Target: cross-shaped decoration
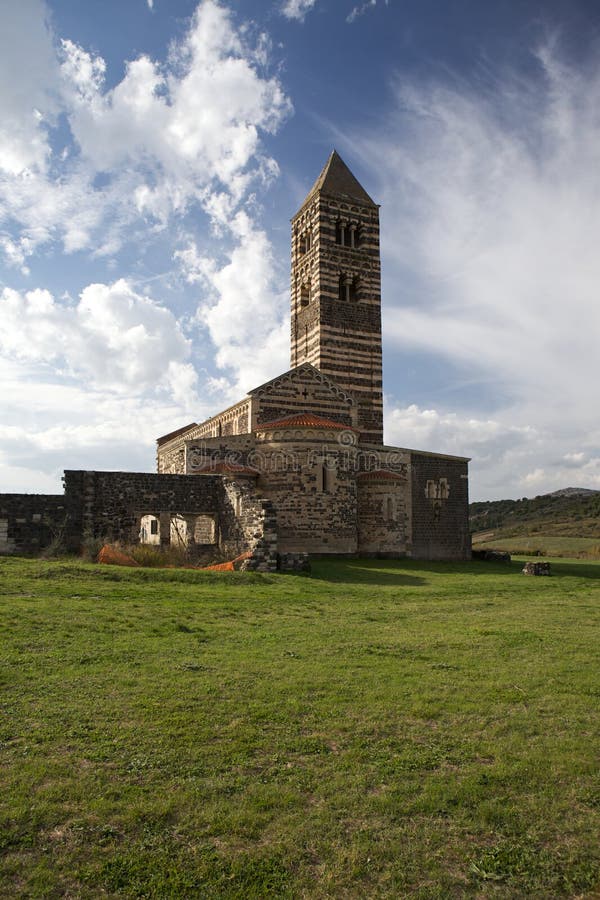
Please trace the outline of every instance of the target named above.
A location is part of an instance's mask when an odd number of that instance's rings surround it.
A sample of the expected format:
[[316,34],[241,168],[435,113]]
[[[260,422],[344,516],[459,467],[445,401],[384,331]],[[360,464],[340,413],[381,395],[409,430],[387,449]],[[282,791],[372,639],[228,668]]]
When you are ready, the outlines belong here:
[[309,393],[306,386],[302,392],[302,395],[304,398],[306,400],[309,394]]

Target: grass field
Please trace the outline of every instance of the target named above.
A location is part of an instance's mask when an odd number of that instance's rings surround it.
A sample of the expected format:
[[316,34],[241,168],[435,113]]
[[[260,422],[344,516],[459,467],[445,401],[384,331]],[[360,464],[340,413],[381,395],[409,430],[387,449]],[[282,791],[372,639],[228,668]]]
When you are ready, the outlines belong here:
[[553,562],[553,578],[527,578],[513,565],[360,561],[315,563],[312,577],[116,569],[69,561],[49,562],[0,558],[1,660],[0,897],[281,898],[599,897],[600,855],[599,699],[600,563]]
[[569,558],[600,559],[600,538],[596,537],[568,536],[570,535],[549,533],[543,529],[537,529],[531,533],[525,534],[521,532],[515,533],[510,529],[502,530],[498,530],[479,533],[475,533],[472,537],[474,549],[493,549],[504,550],[513,554],[535,554],[552,557],[563,558]]

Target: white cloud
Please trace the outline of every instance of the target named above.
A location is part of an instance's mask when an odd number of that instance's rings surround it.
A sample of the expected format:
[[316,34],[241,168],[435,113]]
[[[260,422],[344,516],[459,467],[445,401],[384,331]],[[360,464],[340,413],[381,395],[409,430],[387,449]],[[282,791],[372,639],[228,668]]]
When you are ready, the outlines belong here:
[[345,20],[350,24],[370,9],[374,8],[377,4],[377,0],[367,0],[363,3],[354,7],[349,14]]
[[451,455],[470,457],[471,500],[532,496],[570,486],[600,488],[600,454],[593,440],[588,442],[586,451],[563,450],[572,446],[573,437],[568,434],[558,435],[550,425],[516,425],[510,411],[503,411],[497,416],[487,418],[432,409],[423,409],[413,404],[406,407],[391,407],[386,410],[385,423],[386,442],[392,445],[418,449],[430,449]]
[[90,284],[83,290],[78,303],[57,302],[48,290],[37,289],[22,293],[5,287],[0,297],[0,310],[3,326],[0,336],[0,350],[9,358],[51,365],[67,374],[89,378],[94,386],[112,391],[139,394],[162,385],[169,386],[179,395],[182,378],[190,388],[194,383],[186,367],[191,344],[183,335],[176,320],[169,310],[149,298],[135,293],[127,282],[122,279],[112,284]]
[[281,12],[285,17],[302,22],[309,11],[314,7],[316,0],[284,0],[281,6]]
[[181,402],[175,389],[177,381],[183,387],[187,363],[170,362],[165,371],[159,368],[158,374],[171,384],[162,389],[140,392],[139,384],[128,391],[124,384],[117,392],[91,378],[79,380],[62,378],[42,360],[11,360],[0,356],[0,379],[3,385],[2,426],[0,430],[0,491],[61,493],[60,480],[64,468],[151,471],[155,468],[155,441],[158,436],[191,421],[199,421],[210,413],[211,396],[206,392],[201,398],[195,397],[191,408],[187,394]]
[[31,168],[45,170],[50,153],[47,130],[54,122],[58,107],[58,70],[47,19],[47,9],[42,0],[21,0],[21,2],[3,4],[0,16],[3,41],[0,61],[0,172],[15,178]]
[[[490,467],[507,479],[506,489],[518,493],[517,483],[536,470],[544,470],[547,488],[555,488],[555,454],[600,447],[594,390],[600,379],[600,309],[596,291],[600,278],[600,69],[597,65],[576,71],[560,61],[557,50],[546,45],[536,56],[538,71],[528,77],[502,72],[476,88],[463,82],[444,82],[395,83],[395,105],[379,132],[349,136],[353,148],[381,178],[376,196],[384,197],[382,232],[387,291],[385,334],[400,349],[425,350],[495,385],[495,417],[506,432],[531,426],[544,440],[535,444],[537,462],[528,456],[518,459],[512,472],[502,466],[502,446],[492,452]],[[580,477],[595,477],[590,469],[580,468]]]
[[[244,200],[253,181],[264,182],[276,173],[276,164],[261,151],[260,134],[275,132],[292,107],[278,80],[263,75],[269,47],[264,35],[251,44],[247,29],[235,30],[229,11],[215,0],[201,0],[183,40],[173,46],[166,66],[144,55],[127,63],[124,79],[108,90],[105,85],[106,63],[69,40],[62,40],[62,62],[59,69],[51,32],[43,25],[45,7],[37,0],[27,0],[23,7],[39,24],[29,31],[24,17],[0,11],[0,25],[17,18],[14,55],[20,63],[2,82],[12,87],[0,90],[0,118],[8,131],[0,152],[0,220],[12,229],[4,243],[9,259],[18,265],[39,246],[61,239],[66,252],[92,248],[99,252],[112,252],[148,219],[163,228],[172,216],[183,216],[193,205],[208,206],[214,193],[225,193],[235,206]],[[65,114],[73,141],[52,154],[53,116],[59,110]],[[26,71],[30,56],[39,61]]]
[[[152,469],[154,438],[192,419],[199,421],[223,405],[227,390],[238,395],[280,367],[278,350],[265,345],[286,346],[284,307],[273,280],[271,247],[264,231],[253,220],[259,215],[252,191],[278,176],[278,165],[262,149],[261,135],[274,133],[292,109],[278,79],[269,76],[270,50],[268,39],[244,24],[237,28],[228,9],[215,0],[201,0],[182,39],[172,44],[166,63],[144,56],[128,61],[121,81],[109,87],[105,60],[65,37],[61,44],[45,23],[45,6],[38,0],[23,0],[19,14],[0,7],[0,28],[15,19],[13,69],[0,88],[0,120],[11,132],[0,150],[0,253],[26,276],[28,263],[40,253],[87,251],[95,256],[117,254],[125,241],[137,244],[140,256],[157,230],[164,236],[164,252],[182,243],[181,233],[192,234],[188,244],[207,269],[201,286],[209,291],[193,326],[214,338],[223,378],[194,367],[190,343],[175,315],[164,304],[136,290],[131,279],[87,285],[76,300],[58,299],[46,290],[15,291],[7,286],[1,296],[0,368],[4,383],[0,464],[4,489],[23,490],[55,480],[63,467]],[[231,317],[230,335],[219,325],[214,306],[220,305],[222,314]],[[213,238],[220,238],[222,258],[217,259]],[[193,282],[193,267],[181,256]],[[202,231],[209,219],[213,237]]]
[[206,293],[198,309],[198,319],[207,328],[216,350],[216,364],[222,369],[232,374],[234,380],[229,392],[229,400],[236,401],[247,391],[289,367],[289,320],[287,316],[288,294],[277,291],[277,269],[270,244],[264,231],[255,228],[253,221],[244,213],[238,213],[229,224],[238,242],[221,263],[212,257],[201,254],[193,242],[176,254],[188,282],[201,284]]

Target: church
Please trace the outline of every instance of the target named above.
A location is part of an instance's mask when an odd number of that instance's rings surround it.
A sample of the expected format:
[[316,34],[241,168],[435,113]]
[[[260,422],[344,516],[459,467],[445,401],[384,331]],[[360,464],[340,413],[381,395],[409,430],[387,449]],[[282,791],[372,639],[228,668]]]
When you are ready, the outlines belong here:
[[193,558],[205,560],[243,558],[242,568],[263,571],[302,569],[310,555],[351,555],[460,561],[471,557],[468,512],[468,459],[384,444],[379,208],[334,150],[292,222],[291,285],[291,369],[252,390],[237,403],[201,423],[191,423],[157,439],[157,473],[65,470],[62,495],[0,494],[0,552],[36,552],[58,539],[66,549],[77,551],[86,539],[185,547]]
[[384,445],[383,434],[383,396],[379,208],[334,150],[292,222],[291,283],[291,369],[248,393],[244,399],[201,424],[193,424],[158,439],[158,472],[201,476],[217,473],[230,478],[247,479],[259,494],[271,502],[276,520],[278,553],[346,554],[408,556],[424,559],[465,559],[470,557],[468,518],[468,459]]

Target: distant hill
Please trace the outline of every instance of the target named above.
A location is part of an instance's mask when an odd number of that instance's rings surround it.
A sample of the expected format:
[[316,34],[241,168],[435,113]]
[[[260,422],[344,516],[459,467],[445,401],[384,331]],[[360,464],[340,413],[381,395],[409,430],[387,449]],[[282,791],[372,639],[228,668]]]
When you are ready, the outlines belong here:
[[600,491],[570,487],[528,499],[475,502],[470,505],[470,524],[474,545],[505,549],[514,552],[539,552],[550,555],[598,555],[600,543]]

